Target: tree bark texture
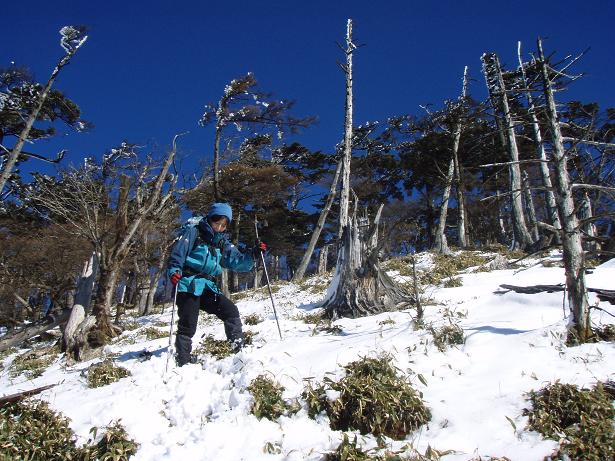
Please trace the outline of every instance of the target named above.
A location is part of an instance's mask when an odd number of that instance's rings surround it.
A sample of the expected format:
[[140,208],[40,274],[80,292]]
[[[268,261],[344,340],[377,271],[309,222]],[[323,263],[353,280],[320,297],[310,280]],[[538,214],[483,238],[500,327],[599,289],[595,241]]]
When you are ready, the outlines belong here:
[[442,202],[440,206],[440,212],[437,230],[435,235],[434,250],[443,254],[450,254],[451,252],[448,246],[446,234],[445,234],[448,205],[454,172],[454,160],[451,156],[449,163],[446,179],[446,182],[443,194]]
[[588,193],[584,190],[579,212],[580,218],[585,224],[583,226],[583,232],[587,238],[585,241],[585,249],[594,252],[598,249],[598,245],[595,239],[594,239],[597,235],[596,227],[592,219],[593,215],[591,200]]
[[95,252],[93,252],[89,260],[85,264],[76,285],[76,291],[74,297],[74,303],[83,306],[85,312],[88,313],[90,309],[94,284],[98,275],[99,265],[99,255]]
[[581,231],[578,219],[575,212],[575,205],[572,190],[572,186],[567,168],[567,158],[564,146],[547,63],[543,52],[541,38],[538,42],[539,61],[546,104],[546,111],[550,130],[554,164],[554,179],[555,195],[559,216],[562,226],[562,243],[566,282],[569,303],[572,313],[572,326],[580,342],[586,341],[589,335],[588,312],[588,304],[585,277],[584,256],[582,245]]
[[[504,244],[507,240],[507,234],[504,217],[502,210],[502,205],[499,198],[500,194],[499,186],[496,186],[496,198],[497,209],[498,231],[498,243]],[[495,179],[496,185],[498,182],[498,175],[496,172]]]
[[322,275],[326,274],[327,270],[327,265],[328,255],[330,244],[324,244],[319,253],[318,272],[317,270],[318,275]]
[[540,237],[538,230],[537,221],[534,203],[530,185],[529,176],[525,170],[523,173],[523,191],[525,198],[525,202],[526,206],[533,239],[537,243]]
[[[463,248],[468,246],[468,232],[466,224],[466,213],[465,202],[464,185],[461,172],[458,153],[461,134],[463,128],[460,120],[454,131],[453,156],[455,170],[454,174],[456,186],[458,207],[458,245]],[[468,80],[467,76],[468,68],[466,65],[464,71],[462,95],[461,99],[463,104],[467,97],[467,90]]]
[[347,45],[346,54],[346,64],[344,68],[346,76],[345,118],[344,129],[344,143],[343,156],[342,179],[342,184],[340,196],[340,216],[338,236],[341,236],[344,231],[344,227],[348,225],[349,215],[350,185],[350,167],[352,152],[353,107],[353,54],[356,47],[352,41],[352,20],[348,18],[346,41]]

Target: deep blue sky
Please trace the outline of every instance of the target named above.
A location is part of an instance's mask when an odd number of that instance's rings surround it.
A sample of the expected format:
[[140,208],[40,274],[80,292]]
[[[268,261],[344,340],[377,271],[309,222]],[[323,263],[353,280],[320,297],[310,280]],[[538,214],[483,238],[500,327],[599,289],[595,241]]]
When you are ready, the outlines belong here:
[[96,124],[93,131],[83,134],[70,133],[56,140],[39,143],[37,152],[48,153],[68,147],[70,162],[101,153],[125,139],[157,149],[166,147],[176,132],[192,131],[180,144],[186,169],[211,151],[212,131],[196,126],[205,102],[217,102],[228,80],[252,71],[263,89],[297,101],[296,114],[319,116],[319,122],[298,139],[312,149],[331,151],[342,135],[344,94],[344,77],[336,62],[344,59],[336,44],[344,40],[346,18],[354,18],[355,42],[366,45],[355,54],[355,124],[403,113],[419,113],[419,104],[440,103],[459,94],[463,66],[468,65],[474,81],[469,90],[479,99],[485,95],[480,67],[480,55],[486,51],[496,51],[505,65],[515,66],[517,40],[523,41],[526,52],[534,49],[536,36],[546,37],[545,49],[561,56],[591,47],[591,51],[575,68],[588,74],[561,98],[600,102],[603,107],[614,106],[615,62],[613,58],[615,6],[612,1],[362,1],[244,1],[222,2],[198,1],[38,1],[14,2],[2,8],[4,18],[0,32],[0,67],[12,62],[30,67],[40,81],[45,81],[61,54],[58,31],[64,24],[88,25],[90,38],[55,84],[81,106],[84,118]]

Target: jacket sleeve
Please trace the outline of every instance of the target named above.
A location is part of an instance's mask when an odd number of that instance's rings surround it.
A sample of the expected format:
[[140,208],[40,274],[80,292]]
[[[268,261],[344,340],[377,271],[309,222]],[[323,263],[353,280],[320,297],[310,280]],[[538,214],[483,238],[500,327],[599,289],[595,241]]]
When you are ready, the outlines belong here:
[[226,238],[221,246],[221,253],[222,257],[221,264],[224,268],[237,272],[250,272],[254,266],[254,259],[250,251],[241,251]]
[[185,261],[188,255],[194,246],[198,231],[195,226],[187,227],[174,244],[167,263],[167,275],[169,276],[177,271],[182,272]]

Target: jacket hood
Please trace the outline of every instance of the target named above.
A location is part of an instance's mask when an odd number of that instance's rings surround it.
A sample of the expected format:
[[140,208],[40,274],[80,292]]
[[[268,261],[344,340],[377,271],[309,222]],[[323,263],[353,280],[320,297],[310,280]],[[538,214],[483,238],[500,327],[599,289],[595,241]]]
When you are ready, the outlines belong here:
[[217,246],[226,234],[222,232],[215,232],[209,224],[207,219],[202,219],[198,224],[199,235],[205,243],[215,246]]

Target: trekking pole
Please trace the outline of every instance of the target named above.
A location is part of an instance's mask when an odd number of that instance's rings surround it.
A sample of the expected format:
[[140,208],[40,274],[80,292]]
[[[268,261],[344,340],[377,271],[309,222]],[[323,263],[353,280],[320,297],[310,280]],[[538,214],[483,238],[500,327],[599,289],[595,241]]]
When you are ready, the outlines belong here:
[[176,307],[177,291],[177,284],[174,288],[174,293],[172,309],[172,315],[169,336],[169,343],[167,353],[167,357],[165,369],[165,375],[168,370],[169,361],[170,357],[173,353],[172,341],[172,337],[174,325],[174,319]]
[[[281,331],[276,310],[273,296],[271,288],[267,270],[265,262],[264,254],[259,248],[259,253],[260,253],[267,285],[273,309],[274,315],[276,322],[280,338],[280,340],[283,340]],[[258,222],[255,214],[255,228],[256,238],[259,242],[258,227]]]

